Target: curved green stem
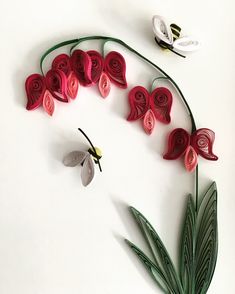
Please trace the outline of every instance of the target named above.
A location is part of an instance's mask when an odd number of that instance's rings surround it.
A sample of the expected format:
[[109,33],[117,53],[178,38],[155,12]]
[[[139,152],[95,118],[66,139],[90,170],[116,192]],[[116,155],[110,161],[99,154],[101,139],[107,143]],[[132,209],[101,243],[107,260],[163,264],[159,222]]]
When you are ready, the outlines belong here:
[[[102,40],[104,41],[103,46],[103,50],[104,52],[104,47],[107,42],[111,41],[119,44],[133,53],[152,66],[160,72],[163,76],[158,78],[163,78],[167,79],[172,83],[179,93],[182,100],[185,106],[190,117],[191,123],[191,133],[192,133],[197,130],[196,129],[196,124],[191,110],[189,105],[186,100],[181,90],[175,81],[163,70],[157,65],[137,51],[121,40],[116,38],[104,36],[87,36],[89,37],[85,37],[74,39],[68,40],[55,45],[47,50],[42,56],[40,60],[40,66],[42,74],[43,74],[43,63],[47,55],[51,53],[53,51],[59,48],[67,45],[74,44],[71,48],[70,50],[70,54],[72,53],[73,49],[81,43],[85,41],[94,40]],[[196,168],[195,183],[196,181],[196,213],[198,209],[198,165]]]

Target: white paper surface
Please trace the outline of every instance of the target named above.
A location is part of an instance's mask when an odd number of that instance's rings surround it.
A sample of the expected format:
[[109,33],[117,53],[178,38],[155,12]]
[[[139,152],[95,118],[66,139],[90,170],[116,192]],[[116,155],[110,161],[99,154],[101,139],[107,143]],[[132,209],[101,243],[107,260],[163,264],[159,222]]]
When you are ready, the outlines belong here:
[[[96,88],[80,88],[78,98],[68,104],[56,102],[54,117],[50,118],[43,110],[25,111],[25,101],[24,80],[30,74],[39,71],[39,58],[44,51],[58,42],[86,35],[110,35],[120,38],[163,68],[178,83],[193,111],[198,127],[209,127],[217,133],[213,151],[219,156],[219,162],[210,162],[200,158],[200,183],[203,191],[209,180],[216,180],[219,192],[219,252],[217,265],[209,294],[235,294],[234,266],[235,254],[234,214],[235,210],[234,183],[235,162],[234,117],[235,102],[234,95],[235,61],[234,56],[235,41],[231,38],[234,28],[234,1],[200,0],[189,4],[186,0],[175,1],[93,0],[81,1],[69,0],[64,3],[56,1],[31,1],[23,0],[0,2],[1,65],[0,150],[0,294],[74,294],[161,293],[143,267],[123,241],[124,236],[145,250],[144,242],[127,209],[127,205],[134,206],[146,215],[161,236],[175,262],[178,256],[177,250],[186,194],[193,192],[193,178],[185,172],[182,161],[169,162],[162,159],[166,141],[165,137],[172,128],[179,127],[190,128],[188,116],[176,95],[172,106],[172,124],[166,126],[158,122],[151,137],[145,135],[140,122],[130,123],[126,121],[129,110],[127,99],[128,90],[120,90],[112,84],[110,95],[105,100],[101,98]],[[202,42],[201,50],[183,59],[158,47],[154,40],[151,21],[154,14],[163,15],[198,36]],[[78,126],[82,128],[102,151],[102,173],[96,168],[95,177],[90,185],[84,189],[80,180],[80,168],[66,168],[62,163],[63,157],[72,150],[86,150],[86,139],[77,131]],[[152,79],[158,75],[156,71],[119,46],[110,43],[105,50],[119,50],[126,57],[129,87],[137,85],[149,86]],[[95,41],[80,48],[95,49],[100,47]],[[48,59],[48,65],[55,55]]]

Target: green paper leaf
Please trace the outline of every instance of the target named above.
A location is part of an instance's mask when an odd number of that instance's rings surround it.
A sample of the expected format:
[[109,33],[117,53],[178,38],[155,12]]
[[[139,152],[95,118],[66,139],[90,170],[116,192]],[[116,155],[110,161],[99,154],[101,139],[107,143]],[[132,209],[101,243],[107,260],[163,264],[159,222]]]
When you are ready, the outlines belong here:
[[196,259],[195,280],[195,294],[203,294],[207,292],[213,276],[217,258],[218,246],[218,237],[217,214],[217,187],[214,181],[204,196],[200,204],[197,220],[197,225],[196,248],[195,255]]
[[168,284],[173,291],[173,293],[183,293],[182,286],[172,261],[164,245],[156,232],[152,226],[144,216],[138,211],[132,207],[130,208],[137,222],[150,249],[152,253],[154,260],[156,266],[160,269]]
[[160,268],[151,261],[140,249],[131,242],[130,241],[126,239],[126,242],[134,252],[140,260],[144,265],[152,277],[158,285],[163,291],[165,293],[172,293],[172,291],[165,278]]
[[192,195],[189,195],[184,224],[181,241],[180,264],[180,276],[184,291],[185,294],[190,294],[194,293],[194,256],[195,247],[196,217],[194,202],[193,203]]

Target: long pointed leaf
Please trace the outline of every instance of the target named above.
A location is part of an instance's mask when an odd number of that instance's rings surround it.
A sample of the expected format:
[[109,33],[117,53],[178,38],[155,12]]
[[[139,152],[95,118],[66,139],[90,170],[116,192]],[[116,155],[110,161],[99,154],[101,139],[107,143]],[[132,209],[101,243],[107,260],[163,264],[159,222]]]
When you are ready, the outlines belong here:
[[204,196],[200,205],[199,210],[197,222],[197,234],[196,251],[195,250],[196,257],[196,267],[195,278],[196,276],[195,293],[198,294],[203,294],[207,292],[213,276],[217,258],[218,246],[218,238],[217,215],[217,191],[216,184],[213,182]]
[[185,294],[190,294],[194,293],[194,284],[195,279],[194,274],[194,269],[195,265],[194,258],[195,243],[196,221],[195,207],[193,202],[192,195],[189,195],[187,207],[186,212],[184,225],[182,233],[181,245],[180,260],[180,268],[181,280]]
[[130,207],[131,211],[140,227],[144,237],[147,243],[150,248],[157,266],[160,268],[166,278],[167,278],[167,282],[173,290],[173,293],[183,293],[183,289],[180,281],[170,257],[164,245],[156,232],[152,226],[144,216],[138,211],[134,208]]
[[126,242],[134,252],[140,260],[144,265],[152,277],[158,285],[163,291],[165,293],[172,293],[172,290],[168,284],[160,268],[156,265],[136,246],[133,243],[126,239]]

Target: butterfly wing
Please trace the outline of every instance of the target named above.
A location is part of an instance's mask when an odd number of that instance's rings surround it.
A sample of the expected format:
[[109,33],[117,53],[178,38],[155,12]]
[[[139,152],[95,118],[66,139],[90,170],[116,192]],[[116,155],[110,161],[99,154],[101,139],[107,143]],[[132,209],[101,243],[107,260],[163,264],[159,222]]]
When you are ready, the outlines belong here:
[[72,151],[64,157],[63,162],[64,165],[70,167],[74,167],[79,164],[82,164],[86,158],[89,154],[88,152],[78,151]]
[[179,38],[174,41],[173,46],[175,49],[184,52],[191,52],[195,51],[199,49],[200,45],[199,41],[191,37],[185,36],[186,37]]
[[129,93],[129,102],[131,110],[129,115],[127,119],[129,121],[134,121],[140,118],[144,117],[145,114],[149,108],[149,97],[150,97],[149,93],[144,87],[140,86],[135,86],[137,87],[132,88],[130,92]]
[[167,44],[172,45],[173,43],[173,35],[170,26],[166,20],[162,17],[158,15],[154,15],[152,20],[153,30],[155,35],[157,39],[162,41],[166,43]]
[[94,177],[94,163],[90,155],[86,157],[82,167],[81,176],[82,184],[85,186],[89,185],[92,180]]

